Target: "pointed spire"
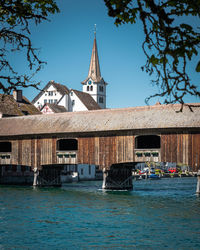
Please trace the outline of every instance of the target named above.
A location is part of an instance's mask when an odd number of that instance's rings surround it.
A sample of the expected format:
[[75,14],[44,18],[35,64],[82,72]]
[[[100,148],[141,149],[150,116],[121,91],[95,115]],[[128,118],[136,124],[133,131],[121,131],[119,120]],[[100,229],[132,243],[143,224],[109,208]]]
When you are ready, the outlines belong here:
[[94,39],[92,52],[92,56],[91,57],[89,70],[88,74],[88,78],[90,78],[94,81],[97,82],[101,80],[101,77],[100,68],[98,54],[97,48],[96,35],[96,25],[95,23]]

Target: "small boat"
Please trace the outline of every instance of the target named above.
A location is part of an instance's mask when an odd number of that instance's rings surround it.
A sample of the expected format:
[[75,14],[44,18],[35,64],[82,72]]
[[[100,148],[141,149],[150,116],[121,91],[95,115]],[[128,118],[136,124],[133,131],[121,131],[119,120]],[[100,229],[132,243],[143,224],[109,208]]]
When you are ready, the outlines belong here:
[[153,173],[149,175],[148,178],[153,179],[160,179],[160,177],[156,174]]

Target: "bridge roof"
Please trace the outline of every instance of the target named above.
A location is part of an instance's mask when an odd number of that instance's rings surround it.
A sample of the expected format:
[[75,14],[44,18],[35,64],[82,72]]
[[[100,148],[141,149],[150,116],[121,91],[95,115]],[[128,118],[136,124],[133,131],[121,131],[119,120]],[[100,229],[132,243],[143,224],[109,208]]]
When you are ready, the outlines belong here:
[[0,137],[3,136],[32,135],[65,133],[88,132],[113,131],[122,130],[150,129],[165,128],[200,128],[200,103],[196,104],[192,104],[192,108],[193,112],[185,105],[182,112],[175,112],[180,110],[181,105],[177,104],[171,105],[159,105],[138,107],[118,109],[111,109],[77,112],[70,112],[42,115],[26,116],[0,119]]

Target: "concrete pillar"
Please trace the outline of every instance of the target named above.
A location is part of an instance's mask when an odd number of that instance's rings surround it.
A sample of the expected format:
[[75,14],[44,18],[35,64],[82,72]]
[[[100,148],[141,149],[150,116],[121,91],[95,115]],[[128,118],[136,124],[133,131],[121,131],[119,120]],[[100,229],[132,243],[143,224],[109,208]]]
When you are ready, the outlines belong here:
[[197,177],[197,186],[196,193],[200,195],[200,170],[198,170]]
[[34,175],[33,186],[37,186],[38,182],[37,183],[37,179],[39,172],[37,168],[34,168],[33,171],[34,171]]
[[103,168],[103,178],[102,189],[105,189],[106,187],[106,181],[107,173],[105,168]]

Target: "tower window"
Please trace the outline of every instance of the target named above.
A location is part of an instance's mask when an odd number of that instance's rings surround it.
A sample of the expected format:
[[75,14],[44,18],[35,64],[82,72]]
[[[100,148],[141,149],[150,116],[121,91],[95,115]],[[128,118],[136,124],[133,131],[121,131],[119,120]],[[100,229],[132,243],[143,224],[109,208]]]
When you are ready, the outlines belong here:
[[103,103],[103,97],[99,97],[99,103]]
[[103,86],[99,86],[99,91],[103,92]]

